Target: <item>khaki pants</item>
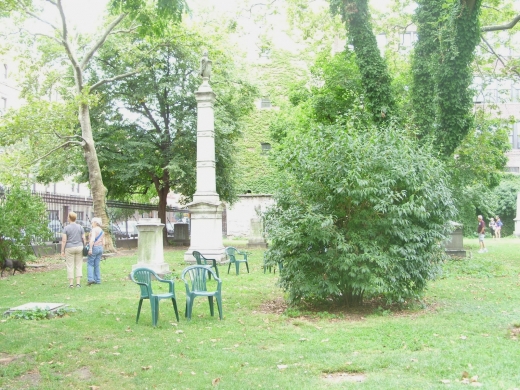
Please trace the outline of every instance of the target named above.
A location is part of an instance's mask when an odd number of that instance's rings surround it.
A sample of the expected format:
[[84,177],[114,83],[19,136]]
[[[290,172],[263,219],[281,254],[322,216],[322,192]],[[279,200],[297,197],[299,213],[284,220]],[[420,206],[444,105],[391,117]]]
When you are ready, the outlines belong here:
[[80,247],[75,247],[65,248],[65,252],[67,272],[68,278],[70,279],[74,278],[74,270],[77,277],[82,277],[83,256],[82,252],[83,250],[83,246],[78,246]]

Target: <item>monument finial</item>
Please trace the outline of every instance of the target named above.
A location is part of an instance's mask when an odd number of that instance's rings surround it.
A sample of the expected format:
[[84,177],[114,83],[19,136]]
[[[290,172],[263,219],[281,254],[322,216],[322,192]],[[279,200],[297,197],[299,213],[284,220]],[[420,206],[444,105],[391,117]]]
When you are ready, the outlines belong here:
[[199,74],[203,79],[207,79],[209,80],[211,76],[211,68],[212,62],[208,57],[208,51],[204,51],[201,61],[200,66],[200,70]]

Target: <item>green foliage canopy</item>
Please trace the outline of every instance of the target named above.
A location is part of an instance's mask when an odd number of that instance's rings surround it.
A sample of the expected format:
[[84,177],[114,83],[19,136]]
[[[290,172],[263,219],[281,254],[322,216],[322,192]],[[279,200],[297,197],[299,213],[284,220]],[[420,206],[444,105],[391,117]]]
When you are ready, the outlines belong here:
[[412,97],[419,133],[422,137],[433,137],[439,151],[446,156],[451,156],[473,126],[473,115],[471,111],[473,104],[473,93],[469,87],[473,79],[473,71],[471,67],[476,47],[480,40],[480,31],[479,20],[481,0],[466,1],[424,0],[417,3],[416,20],[419,37],[412,66],[414,77]]
[[381,56],[374,33],[373,34],[368,5],[368,0],[331,0],[331,11],[335,14],[340,14],[346,25],[348,39],[354,47],[357,62],[359,70],[362,76],[362,81],[366,98],[366,103],[376,123],[384,122],[397,114],[395,99],[391,87],[391,78],[385,61]]
[[37,241],[50,238],[50,232],[47,226],[48,221],[45,203],[39,197],[32,195],[30,191],[18,186],[14,186],[0,196],[0,261],[10,258],[24,260],[27,256],[31,248],[30,245],[33,240]]
[[400,302],[420,295],[429,280],[437,275],[444,253],[442,242],[451,232],[447,222],[454,216],[455,210],[442,163],[432,157],[428,149],[420,148],[400,131],[390,128],[382,134],[372,127],[359,130],[359,123],[349,122],[342,126],[313,125],[309,131],[290,132],[285,139],[283,153],[279,154],[277,161],[281,174],[275,205],[266,215],[266,229],[272,244],[267,253],[269,261],[283,261],[280,285],[288,292],[291,303],[320,303],[330,300],[349,305],[360,304],[364,298],[383,297],[388,300]]
[[[138,64],[141,70],[136,75],[106,86],[103,92],[106,97],[99,109],[94,114],[100,129],[96,135],[96,142],[104,176],[108,179],[106,183],[110,196],[121,199],[133,193],[146,193],[151,185],[162,200],[170,190],[183,194],[188,201],[195,191],[196,135],[197,104],[194,93],[201,84],[198,72],[201,53],[198,49],[209,43],[195,31],[191,31],[184,26],[170,25],[163,37],[140,41],[121,41],[105,46],[99,61],[101,72],[105,77],[124,72]],[[216,93],[215,112],[217,191],[223,200],[232,201],[235,197],[233,145],[240,134],[242,118],[251,111],[255,89],[238,76],[230,56],[213,44],[209,55],[213,62],[212,87]]]

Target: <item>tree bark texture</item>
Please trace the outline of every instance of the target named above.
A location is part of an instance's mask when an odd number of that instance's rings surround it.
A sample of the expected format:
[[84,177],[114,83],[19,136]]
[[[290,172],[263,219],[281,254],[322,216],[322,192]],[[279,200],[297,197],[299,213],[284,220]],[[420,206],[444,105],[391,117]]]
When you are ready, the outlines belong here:
[[79,120],[84,141],[83,151],[89,174],[89,180],[93,201],[94,215],[101,218],[104,227],[105,237],[105,245],[104,249],[108,251],[114,251],[113,239],[108,228],[110,220],[109,219],[106,206],[106,188],[103,183],[100,167],[94,142],[90,118],[89,106],[85,103],[80,103],[79,108]]

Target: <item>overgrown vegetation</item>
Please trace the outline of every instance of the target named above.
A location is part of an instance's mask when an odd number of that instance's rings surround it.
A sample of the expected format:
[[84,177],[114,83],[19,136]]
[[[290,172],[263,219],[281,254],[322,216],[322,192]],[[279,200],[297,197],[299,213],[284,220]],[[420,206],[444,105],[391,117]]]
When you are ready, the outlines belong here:
[[442,163],[432,158],[428,150],[419,147],[398,130],[390,128],[383,132],[371,127],[361,130],[358,123],[353,121],[337,126],[314,126],[308,131],[291,132],[287,134],[283,151],[278,157],[277,163],[283,172],[278,187],[275,206],[266,215],[266,228],[271,245],[266,255],[271,262],[282,261],[283,271],[280,285],[287,291],[290,303],[335,301],[348,305],[359,305],[364,298],[383,297],[389,301],[400,302],[420,295],[427,282],[437,276],[444,249],[440,244],[450,232],[447,222],[454,216],[455,211]]
[[0,263],[9,258],[22,261],[26,259],[31,249],[31,242],[35,241],[39,241],[50,238],[51,233],[47,226],[48,221],[45,203],[37,196],[32,195],[30,191],[19,186],[13,186],[7,190],[3,188],[3,192],[0,195]]
[[8,319],[15,320],[21,319],[26,320],[39,320],[50,319],[56,316],[62,317],[71,313],[75,313],[77,311],[73,308],[63,307],[58,308],[56,311],[52,311],[48,306],[44,308],[38,307],[33,310],[24,310],[14,311],[9,314]]

